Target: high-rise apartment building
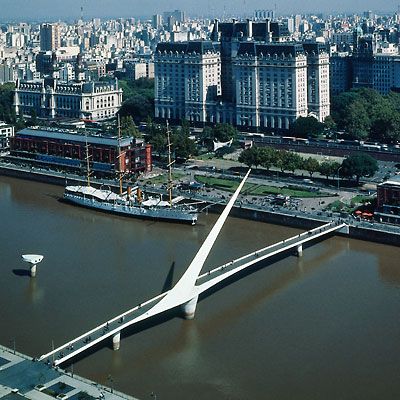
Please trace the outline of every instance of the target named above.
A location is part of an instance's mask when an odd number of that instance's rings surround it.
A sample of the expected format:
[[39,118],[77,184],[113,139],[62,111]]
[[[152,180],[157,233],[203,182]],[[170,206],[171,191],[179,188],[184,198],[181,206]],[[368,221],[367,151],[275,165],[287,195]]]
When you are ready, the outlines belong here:
[[54,51],[58,49],[61,45],[60,40],[60,29],[58,24],[51,24],[45,23],[40,26],[40,51]]

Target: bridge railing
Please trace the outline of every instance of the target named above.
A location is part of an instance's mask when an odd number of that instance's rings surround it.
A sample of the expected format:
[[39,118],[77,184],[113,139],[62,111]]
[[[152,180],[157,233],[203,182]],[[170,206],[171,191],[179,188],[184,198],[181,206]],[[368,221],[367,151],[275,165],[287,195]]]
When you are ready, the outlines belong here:
[[[207,278],[211,279],[215,279],[213,276],[219,273],[219,278],[224,273],[227,277],[232,275],[231,271],[239,268],[244,265],[247,267],[261,261],[261,260],[278,252],[286,251],[301,244],[314,239],[314,238],[335,230],[338,230],[347,225],[343,223],[337,223],[335,220],[292,237],[273,244],[258,250],[226,263],[221,266],[215,268],[204,273],[199,276],[197,282],[204,280]],[[201,285],[206,284],[207,280],[199,284]]]
[[[111,326],[117,322],[124,321],[129,318],[135,318],[138,311],[145,312],[146,306],[150,305],[165,296],[167,292],[164,292],[134,307],[115,317],[104,322],[96,327],[85,333],[73,339],[51,351],[39,357],[39,361],[50,358],[61,353],[62,352],[73,349],[73,346],[82,345],[79,347],[86,347],[87,342],[82,342],[87,338],[99,332],[104,332],[98,337],[107,337],[111,335],[112,330],[107,330],[105,333],[104,330],[105,326]],[[63,361],[58,361],[59,364]]]

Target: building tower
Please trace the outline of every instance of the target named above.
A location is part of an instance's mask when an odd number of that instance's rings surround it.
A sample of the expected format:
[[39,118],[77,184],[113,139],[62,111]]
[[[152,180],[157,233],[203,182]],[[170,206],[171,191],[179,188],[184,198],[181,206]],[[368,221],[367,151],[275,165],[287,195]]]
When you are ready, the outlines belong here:
[[40,30],[40,47],[41,51],[53,51],[57,50],[60,46],[60,30],[58,24],[50,24],[46,23],[41,25]]

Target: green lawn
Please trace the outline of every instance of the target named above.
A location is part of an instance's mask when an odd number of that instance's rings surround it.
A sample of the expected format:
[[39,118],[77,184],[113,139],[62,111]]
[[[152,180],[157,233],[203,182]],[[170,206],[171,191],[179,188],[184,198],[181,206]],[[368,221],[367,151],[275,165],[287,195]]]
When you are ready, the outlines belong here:
[[[159,175],[153,178],[147,179],[146,182],[148,184],[163,184],[168,182],[168,174],[161,174],[163,175]],[[172,179],[173,181],[178,180],[184,176],[186,176],[182,173],[173,173],[172,175]]]
[[[266,185],[262,185],[251,183],[245,183],[242,193],[248,195],[256,195],[261,196],[271,194],[279,194],[292,197],[311,198],[328,196],[328,194],[320,191],[314,191],[298,190],[285,187],[278,187]],[[200,175],[196,175],[195,178],[198,182],[205,184],[206,186],[230,192],[234,192],[241,181],[235,180],[225,179],[212,177],[208,177]]]

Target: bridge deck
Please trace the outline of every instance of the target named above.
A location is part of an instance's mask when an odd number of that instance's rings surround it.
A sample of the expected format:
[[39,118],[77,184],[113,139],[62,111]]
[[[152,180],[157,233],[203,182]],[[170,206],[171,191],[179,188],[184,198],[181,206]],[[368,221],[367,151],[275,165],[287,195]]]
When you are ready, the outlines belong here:
[[58,365],[64,362],[87,349],[104,340],[112,337],[123,329],[131,325],[142,317],[141,320],[146,319],[146,313],[165,296],[169,292],[165,292],[141,304],[139,304],[133,308],[105,322],[76,338],[40,357],[38,361],[44,361],[50,364]]
[[342,229],[347,225],[343,223],[331,222],[324,225],[302,233],[287,239],[281,241],[231,261],[200,275],[197,280],[195,289],[197,290],[197,294],[204,292],[225,279],[259,262],[282,252],[297,248],[297,247],[317,238]]
[[[165,296],[172,291],[167,291],[101,324],[93,329],[40,357],[39,360],[51,364],[58,365],[62,363],[102,341],[111,338],[125,328],[154,315],[153,311]],[[345,223],[331,222],[324,225],[302,233],[251,253],[213,269],[199,276],[193,289],[193,297],[207,290],[236,273],[276,254],[293,249],[317,238],[342,229],[346,227]]]

